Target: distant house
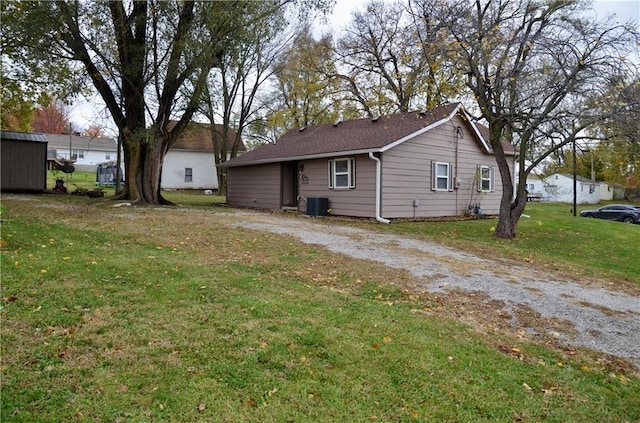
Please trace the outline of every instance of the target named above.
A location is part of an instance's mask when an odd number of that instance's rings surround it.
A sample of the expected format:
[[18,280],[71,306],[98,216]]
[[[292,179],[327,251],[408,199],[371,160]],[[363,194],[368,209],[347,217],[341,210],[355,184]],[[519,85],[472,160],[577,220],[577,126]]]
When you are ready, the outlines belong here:
[[9,131],[1,131],[0,138],[0,150],[1,164],[0,187],[2,191],[26,191],[43,192],[46,188],[47,140],[43,134],[24,133]]
[[540,201],[548,200],[548,195],[545,190],[544,185],[544,181],[534,174],[532,172],[527,178],[526,182],[527,186],[526,188],[529,202],[533,200]]
[[606,183],[600,181],[599,186],[599,197],[600,201],[609,201],[614,199],[614,188],[610,185]]
[[[450,104],[427,111],[404,113],[290,130],[275,143],[259,147],[223,164],[227,172],[227,201],[229,205],[273,210],[292,209],[315,215],[325,211],[337,215],[375,218],[383,223],[395,218],[415,218],[463,215],[480,205],[484,214],[498,214],[502,187],[494,155],[486,137],[487,130],[473,123],[460,104]],[[514,148],[507,144],[504,149],[514,158]]]
[[[557,173],[540,180],[531,176],[527,180],[528,186],[535,186],[535,192],[538,192],[538,186],[542,187],[542,201],[569,203],[573,203],[573,175]],[[591,180],[577,175],[576,180],[576,202],[579,204],[595,204],[601,202],[601,197],[602,189],[599,182],[594,182]],[[536,185],[539,181],[540,185]]]
[[107,162],[116,160],[117,156],[117,143],[114,139],[90,137],[73,134],[44,134],[48,142],[48,169],[55,169],[66,162],[70,162],[77,171],[87,171],[91,172],[96,171],[98,165]]
[[[215,125],[215,134],[213,139],[210,124],[190,123],[181,136],[171,147],[164,158],[161,183],[162,189],[206,189],[217,190],[218,186],[213,141],[222,142],[222,125]],[[236,134],[234,130],[229,130],[226,141],[227,151],[230,153]],[[245,145],[241,142],[238,149],[239,153],[246,151]],[[176,122],[171,122],[169,128],[173,127]]]

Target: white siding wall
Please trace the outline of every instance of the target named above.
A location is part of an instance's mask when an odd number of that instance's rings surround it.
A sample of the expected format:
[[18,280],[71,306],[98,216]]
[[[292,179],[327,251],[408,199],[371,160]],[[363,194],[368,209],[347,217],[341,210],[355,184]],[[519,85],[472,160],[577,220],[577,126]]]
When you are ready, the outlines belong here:
[[329,206],[332,210],[331,214],[358,217],[375,217],[375,162],[366,155],[359,155],[355,156],[339,156],[335,158],[355,157],[355,189],[330,189],[328,185],[328,159],[319,159],[299,162],[304,165],[304,170],[301,176],[299,193],[301,198],[298,205],[301,211],[306,211],[306,197],[326,197],[329,201]]
[[269,209],[274,210],[280,209],[281,163],[227,168],[227,203],[232,206]]
[[72,149],[74,155],[70,156],[69,149],[58,149],[50,147],[48,149],[48,155],[55,153],[55,157],[68,160],[70,157],[75,156],[76,158],[73,164],[74,168],[78,171],[95,172],[99,164],[109,161],[117,161],[117,153],[115,149],[113,151],[99,150],[84,150]]
[[[216,190],[218,187],[214,157],[214,153],[173,150],[170,150],[164,158],[161,185],[163,189],[209,189]],[[192,168],[192,182],[185,182],[185,168]]]
[[[73,150],[75,155],[77,152],[77,160],[73,164],[76,170],[83,171],[96,171],[98,164],[103,163],[109,161],[117,161],[117,151],[77,151]],[[80,157],[81,154],[85,157]]]
[[[467,125],[457,117],[450,123],[446,123],[383,153],[383,185],[382,218],[400,218],[454,216],[466,213],[470,204],[480,203],[484,214],[498,214],[502,186],[498,169],[493,155],[483,153]],[[432,191],[431,166],[432,161],[455,164],[457,179],[453,191]],[[477,192],[476,174],[478,165],[494,167],[494,192]],[[464,138],[460,139],[456,137],[456,126],[462,126]],[[414,207],[414,200],[417,200],[418,207]],[[456,161],[456,141],[458,145]]]
[[[550,202],[573,203],[573,178],[560,174],[555,174],[545,178],[545,188]],[[581,204],[597,204],[600,200],[600,189],[598,183],[592,184],[588,182],[577,181],[576,203]]]
[[613,200],[613,195],[614,191],[612,187],[609,185],[605,183],[600,183],[599,185],[600,197],[600,201],[606,201]]
[[530,195],[541,195],[541,200],[548,201],[548,195],[545,190],[543,181],[536,177],[531,177],[531,174],[527,181],[527,189]]

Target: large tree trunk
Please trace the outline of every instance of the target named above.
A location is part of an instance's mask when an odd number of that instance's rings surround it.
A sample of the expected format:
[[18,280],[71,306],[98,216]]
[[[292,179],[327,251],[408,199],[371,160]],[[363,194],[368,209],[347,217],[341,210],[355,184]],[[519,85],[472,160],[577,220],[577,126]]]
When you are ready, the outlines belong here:
[[526,185],[519,183],[516,198],[512,200],[513,186],[513,180],[511,177],[510,171],[507,167],[506,173],[508,178],[504,177],[504,171],[500,169],[502,184],[503,182],[503,190],[500,205],[500,210],[498,222],[494,235],[500,238],[511,239],[516,237],[517,233],[517,224],[525,208],[527,199],[526,192]]
[[138,202],[142,202],[150,204],[172,204],[161,196],[161,175],[163,162],[167,149],[167,137],[156,135],[154,140],[148,143],[132,142],[131,143],[125,142],[125,154],[127,166],[125,172],[126,178],[123,198]]
[[513,198],[514,186],[513,170],[508,161],[502,143],[502,127],[498,124],[490,125],[490,143],[493,149],[500,175],[502,184],[502,193],[499,212],[499,217],[495,232],[495,236],[500,238],[511,239],[516,237],[517,233],[517,225],[526,205],[526,176],[524,181],[522,181],[524,161],[520,160],[519,182],[515,200]]

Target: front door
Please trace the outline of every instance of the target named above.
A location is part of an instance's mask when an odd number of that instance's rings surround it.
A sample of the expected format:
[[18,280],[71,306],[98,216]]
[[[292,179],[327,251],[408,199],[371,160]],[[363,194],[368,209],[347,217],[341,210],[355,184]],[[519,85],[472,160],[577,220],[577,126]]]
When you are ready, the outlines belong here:
[[281,204],[282,208],[298,208],[298,196],[299,192],[298,181],[299,181],[298,174],[298,161],[293,161],[291,162],[283,162],[281,176],[282,174],[281,188],[282,186],[281,195]]

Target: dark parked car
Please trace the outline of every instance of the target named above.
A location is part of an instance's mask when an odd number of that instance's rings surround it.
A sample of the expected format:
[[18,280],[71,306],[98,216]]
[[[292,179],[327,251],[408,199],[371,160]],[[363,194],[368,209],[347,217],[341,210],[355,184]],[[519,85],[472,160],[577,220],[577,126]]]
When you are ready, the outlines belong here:
[[636,206],[628,205],[613,204],[611,205],[604,206],[596,210],[584,210],[580,212],[580,216],[625,222],[626,223],[631,223],[640,224],[640,207]]

